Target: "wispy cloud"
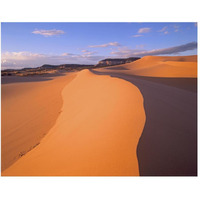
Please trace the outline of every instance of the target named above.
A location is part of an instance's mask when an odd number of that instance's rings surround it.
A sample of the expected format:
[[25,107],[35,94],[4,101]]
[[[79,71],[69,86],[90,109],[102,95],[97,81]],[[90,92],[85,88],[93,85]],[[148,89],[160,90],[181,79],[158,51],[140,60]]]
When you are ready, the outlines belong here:
[[61,56],[73,56],[77,54],[69,53],[62,53]]
[[27,52],[4,52],[6,53],[2,53],[2,59],[1,61],[2,69],[11,68],[19,68],[32,67],[36,67],[40,66],[44,64],[51,64],[55,65],[67,63],[65,64],[96,64],[99,60],[104,59],[105,59],[105,56],[98,55],[94,55],[93,56],[94,52],[86,52],[82,54],[78,54],[68,53],[66,52],[59,55],[46,54],[42,54]]
[[2,53],[2,59],[17,60],[26,60],[31,58],[32,60],[45,57],[45,55],[43,54],[33,53],[24,51],[22,52],[8,52]]
[[117,42],[110,42],[110,43],[98,45],[91,45],[88,47],[93,48],[100,48],[104,47],[117,46],[122,46]]
[[138,37],[142,37],[144,35],[139,34],[135,34],[137,35],[133,35],[131,36],[137,38]]
[[58,35],[59,35],[66,33],[62,30],[59,30],[54,29],[50,30],[35,30],[31,33],[36,34],[42,35],[46,37]]
[[162,29],[158,30],[158,32],[162,32],[164,34],[168,34],[169,33],[168,28],[167,26],[163,27]]
[[[67,52],[63,53],[59,55],[46,54],[42,54],[29,52],[6,52],[2,53],[2,59],[1,61],[2,69],[9,68],[17,68],[32,67],[36,67],[40,66],[44,64],[61,64],[66,63],[71,64],[69,63],[80,64],[95,64],[100,60],[104,59],[109,56],[93,55],[95,52],[86,50],[82,50],[82,54],[75,54]],[[175,54],[186,51],[191,50],[197,49],[197,42],[191,42],[189,43],[177,46],[166,48],[149,50],[145,50],[141,49],[145,46],[136,46],[137,49],[128,49],[128,48],[124,46],[120,46],[118,47],[118,51],[114,51],[110,53],[114,56],[112,57],[129,57],[133,56],[140,57],[148,55],[168,55]]]
[[98,53],[96,51],[82,50],[81,53],[82,51],[83,55],[92,55]]
[[145,28],[140,28],[138,31],[139,35],[141,33],[147,33],[151,31],[151,28],[143,27]]
[[143,44],[139,44],[141,45],[136,45],[136,49],[143,49],[145,45]]
[[84,50],[80,51],[85,53],[86,52],[90,52],[87,50]]
[[159,32],[165,32],[166,31],[168,27],[166,26],[161,29],[157,31]]
[[160,49],[146,50],[128,49],[123,50],[115,52],[111,52],[112,55],[123,57],[139,56],[140,57],[150,55],[165,55],[176,54],[181,52],[185,52],[185,51],[197,49],[197,42],[191,42],[189,43],[177,46],[166,48]]
[[179,30],[179,26],[177,25],[172,26],[174,27],[174,32],[178,32]]

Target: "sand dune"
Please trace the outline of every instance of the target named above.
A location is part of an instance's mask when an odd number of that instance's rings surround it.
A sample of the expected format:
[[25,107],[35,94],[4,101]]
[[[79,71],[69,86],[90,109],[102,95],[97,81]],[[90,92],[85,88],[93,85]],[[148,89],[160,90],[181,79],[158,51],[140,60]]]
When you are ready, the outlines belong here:
[[82,70],[68,85],[67,83],[62,92],[63,104],[61,111],[62,111],[53,127],[45,137],[41,141],[39,145],[22,157],[10,167],[1,173],[3,176],[10,175],[85,175],[139,175],[138,164],[136,153],[137,144],[143,130],[145,122],[145,114],[143,106],[143,98],[137,87],[126,81],[108,76],[101,76],[95,75],[87,70]]
[[[139,164],[140,175],[145,176],[149,175],[154,176],[158,175],[161,176],[169,175],[174,176],[197,176],[197,79],[192,77],[196,77],[197,63],[192,62],[196,59],[196,56],[182,57],[155,57],[149,56],[129,64],[122,65],[106,68],[98,69],[94,71],[96,74],[108,75],[126,80],[139,88],[144,98],[144,105],[146,116],[146,123],[138,145],[137,153]],[[159,69],[156,65],[160,62]],[[155,76],[153,77],[144,77],[146,76]],[[167,61],[167,65],[163,64]],[[141,76],[133,75],[137,74]]]
[[[76,175],[80,176],[93,175],[122,175],[153,175],[171,175],[178,176],[197,175],[197,60],[197,56],[179,56],[173,57],[148,56],[131,63],[98,69],[90,71],[86,70],[68,76],[45,82],[8,84],[2,86],[2,148],[4,168],[2,176],[35,175]],[[21,149],[25,149],[27,153],[17,160]],[[5,122],[9,119],[13,121],[9,124]],[[18,114],[23,111],[23,115]],[[45,137],[43,132],[47,133]]]
[[[2,84],[1,88],[2,90],[1,109],[2,107],[2,120],[1,143],[1,170],[3,171],[35,146],[39,144],[40,140],[47,134],[50,129],[54,124],[59,114],[62,105],[62,101],[61,92],[64,86],[74,78],[76,74],[69,74],[66,76],[64,76],[53,78],[53,80],[43,78],[33,77],[8,77],[7,80],[3,80],[3,82],[7,82],[10,84]],[[25,80],[27,82],[21,82]]]
[[168,56],[146,56],[134,62],[129,63],[117,66],[109,67],[101,69],[97,69],[97,71],[111,72],[114,70],[120,73],[130,74],[135,75],[141,76],[160,77],[185,77],[196,78],[197,76],[197,56],[172,56],[174,57]]

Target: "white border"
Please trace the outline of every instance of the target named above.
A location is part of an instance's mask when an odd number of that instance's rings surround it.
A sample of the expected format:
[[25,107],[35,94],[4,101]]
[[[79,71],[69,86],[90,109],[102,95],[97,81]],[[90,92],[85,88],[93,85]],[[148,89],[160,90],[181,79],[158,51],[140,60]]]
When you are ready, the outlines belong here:
[[[121,199],[125,200],[142,199],[147,200],[151,199],[155,200],[194,199],[199,199],[199,188],[200,182],[198,177],[43,177],[28,177],[24,178],[10,177],[0,177],[0,198],[4,200],[9,199],[59,199],[67,199],[71,200],[76,199],[89,199],[98,200],[110,199],[108,200]],[[154,0],[139,0],[136,2],[132,0],[114,1],[103,0],[99,1],[91,0],[72,0],[74,1],[62,0],[51,1],[43,0],[5,0],[0,2],[0,16],[1,22],[195,22],[200,21],[199,6],[196,0],[184,1],[166,0],[168,1]]]

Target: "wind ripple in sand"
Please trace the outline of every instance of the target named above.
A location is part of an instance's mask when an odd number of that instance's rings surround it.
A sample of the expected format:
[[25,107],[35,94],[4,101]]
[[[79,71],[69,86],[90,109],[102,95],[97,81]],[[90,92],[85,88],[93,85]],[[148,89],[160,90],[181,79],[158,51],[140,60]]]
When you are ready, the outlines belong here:
[[76,78],[67,85],[66,85],[62,92],[63,102],[62,112],[58,118],[54,126],[40,144],[3,172],[2,175],[39,175],[75,175],[82,176],[91,175],[95,176],[100,175],[139,175],[138,162],[136,152],[137,145],[145,124],[145,114],[143,104],[143,98],[138,88],[130,83],[126,81],[108,76],[101,76],[95,75],[87,70],[80,71]]

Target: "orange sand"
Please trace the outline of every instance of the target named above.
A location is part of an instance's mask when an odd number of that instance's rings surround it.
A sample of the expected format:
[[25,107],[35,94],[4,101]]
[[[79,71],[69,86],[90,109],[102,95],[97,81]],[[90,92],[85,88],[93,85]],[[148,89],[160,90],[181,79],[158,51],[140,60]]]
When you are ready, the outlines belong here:
[[106,75],[123,79],[130,82],[134,85],[138,87],[142,94],[144,99],[144,105],[146,117],[145,127],[138,143],[137,154],[139,165],[140,175],[143,176],[197,176],[197,77],[197,67],[196,56],[166,57],[159,57],[147,56],[139,60],[128,64],[92,70],[97,74]]
[[[2,85],[2,156],[4,164],[7,158],[12,158],[9,165],[14,162],[13,155],[18,155],[21,147],[27,151],[39,142],[41,143],[30,151],[2,173],[2,175],[126,175],[139,175],[138,166],[138,159],[140,163],[140,175],[196,175],[196,97],[195,82],[197,75],[197,56],[178,56],[174,57],[146,56],[139,60],[131,63],[98,69],[96,71],[118,77],[102,76],[95,75],[86,70],[80,72],[68,79],[67,76],[51,85],[50,81],[46,82],[46,87],[40,90],[41,83],[32,83],[31,87],[26,83],[20,83],[17,87]],[[63,105],[61,114],[59,115],[61,104],[61,92],[62,90]],[[37,95],[40,103],[35,103],[33,94]],[[5,130],[5,125],[8,118],[12,120]],[[143,106],[143,96],[145,104],[146,119]],[[137,159],[136,152],[139,138],[138,155]],[[18,115],[21,110],[26,115]],[[9,126],[13,128],[8,135]],[[40,141],[43,136],[47,132],[49,133]],[[47,101],[53,97],[53,102]],[[13,100],[9,99],[10,94]],[[143,129],[146,120],[145,129]],[[27,104],[30,100],[31,104]],[[140,91],[135,86],[139,87]]]
[[87,70],[83,70],[68,84],[65,87],[62,92],[63,102],[62,111],[53,127],[45,137],[41,141],[39,145],[22,157],[10,167],[2,172],[2,176],[11,175],[77,175],[81,176],[90,175],[139,175],[138,164],[136,153],[137,144],[143,130],[145,119],[145,114],[143,106],[143,98],[137,87],[126,81],[108,76],[101,76],[95,75]]
[[[197,78],[197,56],[195,55],[193,56],[172,56],[174,57],[168,56],[146,56],[134,62],[129,63],[121,65],[99,69],[97,69],[97,71],[101,71],[108,72],[108,71],[113,72],[113,70],[116,72],[123,73],[131,75],[145,76],[158,77],[193,77]],[[123,67],[124,69],[117,70],[117,66]]]
[[[29,77],[25,77],[29,82],[22,82],[6,84],[2,84],[1,88],[2,90],[2,97],[1,101],[2,105],[2,119],[1,142],[1,159],[2,163],[1,168],[2,172],[4,170],[12,164],[24,154],[32,149],[35,145],[39,144],[40,140],[47,134],[50,129],[54,124],[59,114],[60,110],[62,106],[62,101],[61,92],[65,85],[72,80],[75,76],[75,74],[70,74],[63,77],[57,77],[52,80],[36,82],[30,82],[33,78]],[[16,77],[8,77],[14,79]]]

